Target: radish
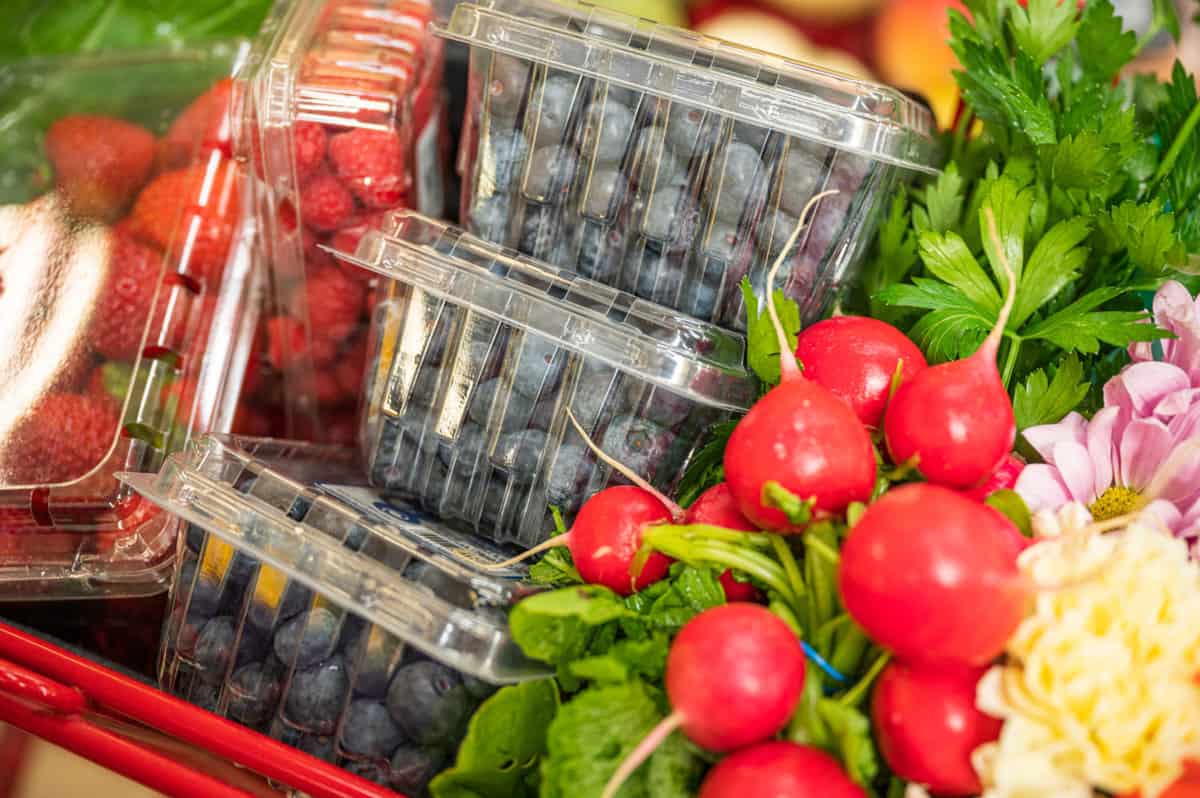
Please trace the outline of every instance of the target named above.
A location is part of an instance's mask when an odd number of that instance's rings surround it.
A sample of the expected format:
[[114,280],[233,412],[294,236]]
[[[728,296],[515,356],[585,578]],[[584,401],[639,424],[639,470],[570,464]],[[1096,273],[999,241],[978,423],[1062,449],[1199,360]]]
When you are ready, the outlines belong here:
[[[729,487],[726,483],[718,483],[704,492],[693,502],[684,515],[684,524],[704,524],[728,529],[752,532],[758,531],[750,521],[744,517],[738,509]],[[734,579],[730,570],[725,570],[718,576],[728,602],[755,601],[761,598],[760,592],[751,584]]]
[[805,662],[799,640],[787,625],[768,610],[752,603],[725,604],[702,612],[686,624],[673,641],[666,662],[665,687],[673,711],[650,731],[612,776],[603,793],[603,798],[613,798],[624,782],[675,729],[681,729],[691,741],[708,750],[719,752],[737,749],[772,737],[786,725],[798,703],[805,683]]
[[[764,488],[773,481],[803,500],[811,500],[816,511],[837,514],[852,502],[869,500],[876,478],[876,461],[869,435],[849,405],[825,387],[802,376],[779,320],[774,303],[768,294],[767,308],[780,344],[781,383],[762,397],[736,426],[727,443],[724,458],[725,478],[742,514],[759,528],[783,532],[801,531],[782,511],[764,503]],[[768,293],[786,252],[789,252],[815,204],[830,191],[814,197],[805,208],[796,229],[767,277]]]
[[1013,488],[1025,466],[1025,462],[1015,454],[1009,453],[996,468],[981,484],[967,490],[959,491],[965,496],[981,502],[993,493],[999,490]]
[[928,366],[921,351],[903,332],[882,321],[860,316],[839,316],[819,322],[799,334],[795,355],[802,365],[805,377],[824,386],[849,403],[863,424],[877,428],[883,416],[897,371],[902,381],[908,381]]
[[1000,654],[1026,612],[1033,588],[1016,566],[1021,534],[1001,513],[946,488],[926,483],[912,483],[896,487],[871,504],[847,537],[840,554],[839,589],[846,610],[872,639],[910,662],[984,665]]
[[957,666],[938,668],[893,661],[883,671],[876,684],[872,701],[872,715],[875,732],[883,755],[890,767],[898,776],[926,787],[931,794],[945,798],[978,795],[983,789],[971,762],[971,754],[978,747],[999,737],[1003,721],[984,714],[975,707],[976,685],[987,669]]
[[886,408],[884,430],[888,450],[894,463],[914,461],[919,472],[929,481],[959,489],[970,488],[984,481],[1011,450],[1016,434],[1013,408],[996,365],[997,352],[1016,296],[1016,276],[1005,257],[991,208],[986,213],[990,235],[1008,279],[1008,291],[995,325],[979,349],[965,359],[927,368],[900,386]]
[[700,788],[698,798],[866,798],[866,792],[851,780],[832,756],[816,748],[785,741],[770,741],[743,749],[723,759],[710,770]]

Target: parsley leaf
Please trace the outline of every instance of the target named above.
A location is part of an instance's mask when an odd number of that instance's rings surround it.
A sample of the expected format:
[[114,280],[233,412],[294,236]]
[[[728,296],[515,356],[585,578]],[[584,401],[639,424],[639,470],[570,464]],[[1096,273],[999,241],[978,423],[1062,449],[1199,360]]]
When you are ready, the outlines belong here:
[[871,316],[884,317],[888,308],[875,298],[883,289],[906,279],[918,262],[916,236],[911,226],[911,217],[908,199],[904,191],[898,191],[893,198],[887,215],[882,222],[874,244],[872,256],[864,269],[864,289]]
[[[759,302],[748,277],[744,277],[741,284],[747,319],[747,363],[763,382],[770,386],[780,382],[779,347],[777,334],[765,306],[760,311]],[[799,307],[793,300],[787,298],[781,289],[776,289],[772,295],[777,314],[785,331],[789,345],[794,352],[801,323]]]
[[517,604],[510,613],[509,622],[513,638],[527,655],[552,665],[557,665],[581,658],[589,653],[593,642],[607,624],[634,616],[617,594],[601,586],[581,585],[532,595]]
[[955,163],[950,163],[942,173],[924,192],[924,200],[929,222],[928,227],[931,231],[940,233],[955,228],[961,219],[965,199],[963,190],[964,182]]
[[1087,4],[1076,38],[1079,63],[1086,77],[1099,82],[1109,80],[1134,58],[1138,44],[1136,34],[1132,31],[1126,31],[1110,0],[1094,0]]
[[1150,341],[1168,337],[1168,333],[1151,324],[1144,323],[1147,317],[1145,311],[1096,311],[1098,307],[1129,291],[1125,287],[1103,287],[1087,293],[1050,317],[1035,323],[1020,333],[1025,339],[1046,340],[1065,350],[1091,354],[1098,353],[1100,341],[1116,347],[1124,347],[1135,341]]
[[558,587],[569,585],[582,584],[583,580],[574,565],[568,547],[560,546],[550,550],[529,568],[529,581],[534,584]]
[[736,421],[727,421],[713,426],[708,430],[704,442],[691,457],[676,492],[676,500],[680,506],[687,508],[706,490],[724,480],[723,456],[727,441],[736,425]]
[[1075,217],[1053,226],[1039,241],[1024,268],[1010,321],[1012,327],[1018,329],[1036,312],[1079,276],[1090,251],[1082,245],[1089,233],[1088,221],[1080,217]]
[[933,362],[943,362],[954,359],[978,346],[997,316],[982,309],[954,287],[928,278],[915,278],[912,284],[894,285],[880,293],[881,300],[897,306],[928,309],[932,312],[923,316],[910,331],[910,335]]
[[1168,266],[1181,266],[1187,258],[1183,243],[1176,236],[1173,214],[1161,210],[1157,203],[1138,204],[1132,201],[1127,201],[1109,210],[1108,214],[1099,217],[1099,227],[1113,250],[1126,249],[1134,264],[1149,274],[1162,274]]
[[1072,2],[1061,0],[1029,0],[1026,8],[1016,8],[1011,19],[1012,32],[1018,46],[1036,61],[1039,66],[1044,64],[1074,39],[1079,25],[1076,21],[1076,8]]
[[955,232],[942,235],[935,233],[925,233],[920,236],[920,251],[922,259],[930,273],[956,288],[977,307],[998,313],[1002,301],[994,283],[973,256],[962,239]]
[[1083,131],[1073,135],[1066,136],[1056,144],[1042,147],[1040,151],[1044,170],[1052,183],[1060,190],[1089,190],[1108,183],[1115,167],[1109,152],[1099,133],[1091,131]]
[[1044,369],[1038,369],[1030,373],[1025,382],[1016,388],[1013,398],[1013,408],[1018,430],[1023,430],[1032,426],[1057,423],[1082,402],[1090,387],[1090,382],[1084,378],[1082,364],[1076,355],[1072,354],[1061,360],[1051,380]]

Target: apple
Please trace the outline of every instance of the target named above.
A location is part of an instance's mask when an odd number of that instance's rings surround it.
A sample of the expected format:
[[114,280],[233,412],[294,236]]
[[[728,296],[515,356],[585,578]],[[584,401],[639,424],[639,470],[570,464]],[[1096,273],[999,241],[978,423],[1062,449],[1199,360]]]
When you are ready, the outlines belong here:
[[874,42],[875,63],[880,76],[885,82],[921,93],[929,102],[940,125],[947,128],[953,123],[959,94],[952,72],[960,66],[949,44],[949,9],[967,12],[960,0],[888,0],[875,21]]

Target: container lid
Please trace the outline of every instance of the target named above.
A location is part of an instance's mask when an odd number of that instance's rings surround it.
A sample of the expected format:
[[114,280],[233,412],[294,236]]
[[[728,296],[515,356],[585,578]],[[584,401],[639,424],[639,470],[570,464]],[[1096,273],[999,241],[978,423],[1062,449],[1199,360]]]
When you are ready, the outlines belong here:
[[[536,589],[520,581],[527,572],[523,566],[496,571],[483,570],[478,564],[505,560],[507,552],[454,530],[425,513],[366,486],[351,449],[287,441],[212,435],[195,440],[185,451],[169,457],[158,474],[124,473],[120,479],[161,507],[318,592],[325,599],[376,624],[444,664],[499,684],[548,675],[545,666],[527,659],[507,631],[507,608]],[[419,582],[403,574],[414,558],[427,563],[439,571],[437,594],[428,586],[428,577]]]
[[756,381],[744,367],[745,339],[737,334],[525,256],[473,236],[453,226],[410,212],[396,212],[386,219],[381,230],[366,234],[354,254],[329,249],[339,259],[362,266],[502,323],[548,339],[560,346],[707,405],[740,412],[752,406],[758,390]]
[[459,3],[446,24],[434,26],[439,35],[492,51],[576,73],[654,95],[913,170],[937,173],[936,125],[928,109],[894,89],[707,36],[579,2],[548,3],[543,0],[483,0],[477,3]]

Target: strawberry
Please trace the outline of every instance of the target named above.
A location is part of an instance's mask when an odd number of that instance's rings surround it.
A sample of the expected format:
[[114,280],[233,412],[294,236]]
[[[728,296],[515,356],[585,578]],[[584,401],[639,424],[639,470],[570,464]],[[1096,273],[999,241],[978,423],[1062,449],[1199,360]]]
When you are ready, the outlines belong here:
[[114,414],[119,413],[130,388],[131,367],[126,363],[108,362],[95,366],[90,375],[84,392],[86,396],[109,407]]
[[112,360],[134,360],[139,353],[147,319],[153,306],[163,264],[161,255],[155,250],[142,244],[123,230],[115,229],[112,236],[108,272],[102,293],[93,310],[89,335],[93,349],[102,356]]
[[302,322],[289,316],[277,316],[268,320],[266,324],[267,336],[267,356],[270,363],[276,368],[283,370],[302,368],[310,365],[320,367],[328,364],[336,357],[337,351],[336,343],[326,338],[318,338],[309,343]]
[[312,122],[297,122],[292,129],[292,135],[295,153],[296,177],[301,182],[317,171],[324,161],[326,153],[327,141],[327,135],[323,126]]
[[181,112],[159,144],[158,161],[159,169],[176,169],[187,166],[201,155],[216,150],[228,157],[232,155],[232,117],[233,81],[226,77],[216,83]]
[[357,328],[365,306],[366,290],[365,285],[348,277],[345,271],[335,266],[324,266],[311,271],[304,287],[306,303],[311,328],[316,336],[322,336],[339,344],[351,335]]
[[300,210],[304,223],[310,228],[320,233],[337,229],[352,217],[355,209],[353,197],[333,175],[324,172],[313,177],[302,188],[300,198]]
[[407,187],[405,155],[402,140],[396,131],[358,128],[330,137],[328,147],[329,155],[337,175],[368,208],[382,209],[394,207],[400,203]]
[[74,115],[61,118],[51,125],[46,134],[46,152],[55,172],[58,189],[74,214],[111,222],[120,217],[149,176],[154,162],[155,140],[152,134],[139,126],[118,119],[102,116]]
[[193,376],[182,376],[163,386],[160,392],[160,401],[177,424],[186,424],[190,420],[195,402],[198,384]]
[[64,482],[81,477],[104,460],[111,446],[119,424],[118,416],[107,403],[87,396],[63,393],[52,393],[44,396],[31,410],[10,440],[5,461],[12,482],[47,483]]

